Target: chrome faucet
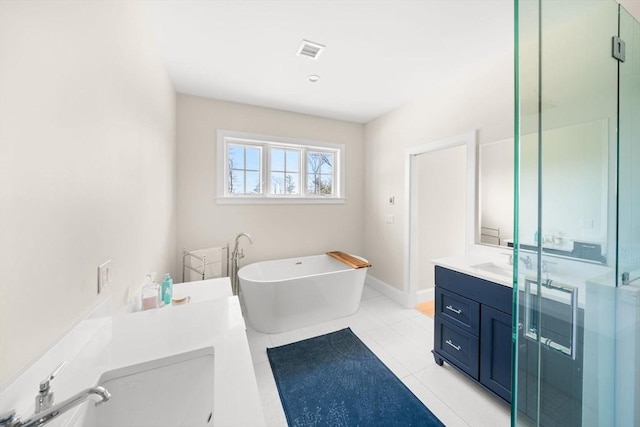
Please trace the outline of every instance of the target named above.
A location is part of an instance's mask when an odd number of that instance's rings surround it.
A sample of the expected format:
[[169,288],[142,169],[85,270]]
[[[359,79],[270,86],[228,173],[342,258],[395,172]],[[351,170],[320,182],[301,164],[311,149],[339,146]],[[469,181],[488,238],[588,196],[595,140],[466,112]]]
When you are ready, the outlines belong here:
[[0,427],[37,427],[45,424],[62,414],[87,400],[92,396],[96,396],[100,398],[95,404],[97,406],[109,400],[111,396],[109,392],[104,388],[99,386],[86,389],[54,406],[54,394],[51,388],[51,381],[55,378],[66,362],[63,362],[50,374],[42,381],[40,382],[39,391],[35,399],[35,407],[34,414],[25,420],[16,415],[16,411],[12,410],[6,413],[0,415]]
[[47,409],[35,414],[24,420],[17,416],[15,410],[9,412],[0,416],[0,427],[38,427],[43,425],[56,418],[60,415],[84,402],[93,396],[97,396],[100,400],[96,401],[95,404],[97,406],[109,400],[111,396],[109,392],[101,386],[97,386],[84,390],[77,394]]
[[520,260],[523,261],[525,266],[527,270],[530,270],[532,267],[532,260],[530,256],[528,255],[527,254],[526,258],[522,256],[519,257]]
[[557,262],[552,262],[547,260],[543,260],[542,262],[542,266],[541,268],[542,272],[549,274],[551,271],[550,265],[557,265]]
[[66,363],[63,361],[60,365],[39,384],[39,391],[35,398],[35,414],[39,413],[50,408],[54,403],[54,394],[51,388],[50,384],[53,379],[57,376],[59,371],[63,368]]
[[238,264],[238,260],[244,258],[244,254],[243,250],[238,251],[239,245],[239,241],[241,237],[246,237],[251,245],[253,243],[251,238],[249,234],[242,232],[236,236],[234,249],[231,255],[231,269],[230,276],[233,296],[239,294]]
[[508,257],[507,262],[508,265],[512,266],[513,264],[513,253],[505,252],[503,252],[502,255],[504,255]]
[[239,239],[242,237],[246,237],[249,241],[250,245],[251,244],[253,243],[251,238],[249,234],[242,232],[236,236],[234,249],[232,253],[232,258],[235,259],[241,259],[244,257],[244,253],[242,249],[239,253],[238,251],[239,245]]

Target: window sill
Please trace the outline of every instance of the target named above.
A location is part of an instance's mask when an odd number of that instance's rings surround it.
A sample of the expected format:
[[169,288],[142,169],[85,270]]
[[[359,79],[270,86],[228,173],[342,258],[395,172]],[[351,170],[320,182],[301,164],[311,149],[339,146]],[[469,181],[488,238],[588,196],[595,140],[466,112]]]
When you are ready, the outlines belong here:
[[216,197],[216,204],[234,204],[238,205],[271,204],[275,205],[288,204],[294,205],[301,204],[346,204],[346,198],[316,198],[294,197],[220,197]]

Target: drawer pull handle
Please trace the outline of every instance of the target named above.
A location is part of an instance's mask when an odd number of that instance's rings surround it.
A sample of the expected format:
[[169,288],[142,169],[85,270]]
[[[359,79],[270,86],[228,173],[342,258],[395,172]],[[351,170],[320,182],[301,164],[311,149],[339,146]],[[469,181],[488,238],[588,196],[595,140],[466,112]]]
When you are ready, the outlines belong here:
[[459,351],[461,350],[461,346],[456,345],[450,340],[446,340],[446,343],[450,346],[454,348],[455,350]]
[[450,305],[447,305],[446,308],[447,309],[459,315],[460,313],[461,315],[462,311],[461,309],[456,309]]

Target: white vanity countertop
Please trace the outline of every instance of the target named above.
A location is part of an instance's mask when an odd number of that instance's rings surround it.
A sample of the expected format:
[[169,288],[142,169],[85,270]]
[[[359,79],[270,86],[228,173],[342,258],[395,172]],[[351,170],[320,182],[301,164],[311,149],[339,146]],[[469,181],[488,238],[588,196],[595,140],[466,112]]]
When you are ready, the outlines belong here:
[[[508,254],[493,255],[481,253],[462,256],[440,258],[432,260],[433,264],[509,287],[513,287],[513,278],[507,274],[514,266],[507,264]],[[608,269],[604,266],[580,262],[573,260],[564,263],[562,268],[557,268],[562,260],[551,262],[553,270],[549,274],[545,273],[545,277],[552,279],[558,284],[564,284],[578,289],[578,307],[585,307],[586,283],[604,283],[614,284],[614,276],[601,274]],[[535,281],[536,270],[535,266],[529,270],[519,268],[519,291],[525,291],[525,280],[528,276]],[[566,293],[558,292],[552,290],[544,289],[544,296],[566,303],[567,297]],[[502,270],[503,274],[499,274],[483,268],[476,268],[483,264],[490,264],[498,270]],[[535,287],[532,292],[535,293]]]
[[[495,273],[482,269],[473,267],[475,266],[487,263],[491,263],[510,271],[514,267],[507,263],[508,255],[501,255],[500,257],[485,255],[477,255],[473,255],[457,256],[440,258],[432,260],[433,264],[463,273],[471,276],[478,277],[496,283],[509,287],[513,287],[513,281],[512,277]],[[504,258],[503,263],[500,263],[502,257]]]
[[[44,377],[52,364],[67,359],[67,364],[52,383],[57,403],[87,388],[95,386],[104,372],[208,347],[214,347],[214,422],[216,426],[264,426],[265,422],[239,301],[236,296],[231,296],[230,279],[224,278],[174,285],[174,297],[190,296],[190,303],[97,319],[86,319],[76,327],[85,330],[93,328],[91,334],[93,338],[73,355],[55,355],[33,376]],[[14,394],[5,404],[16,409],[23,419],[33,414],[33,400],[37,391],[38,382],[29,377],[26,386],[18,385],[5,392]],[[81,406],[71,411],[48,424],[52,426],[77,426],[82,415]]]

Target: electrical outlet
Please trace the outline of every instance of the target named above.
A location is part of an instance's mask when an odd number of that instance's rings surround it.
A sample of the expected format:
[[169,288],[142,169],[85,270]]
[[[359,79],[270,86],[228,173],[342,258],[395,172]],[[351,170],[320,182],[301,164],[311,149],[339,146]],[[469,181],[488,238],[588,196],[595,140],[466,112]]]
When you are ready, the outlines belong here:
[[99,294],[105,290],[110,286],[111,280],[111,259],[101,264],[98,268],[98,286],[97,290]]
[[385,215],[385,223],[388,224],[394,224],[394,215],[390,214],[391,215]]

